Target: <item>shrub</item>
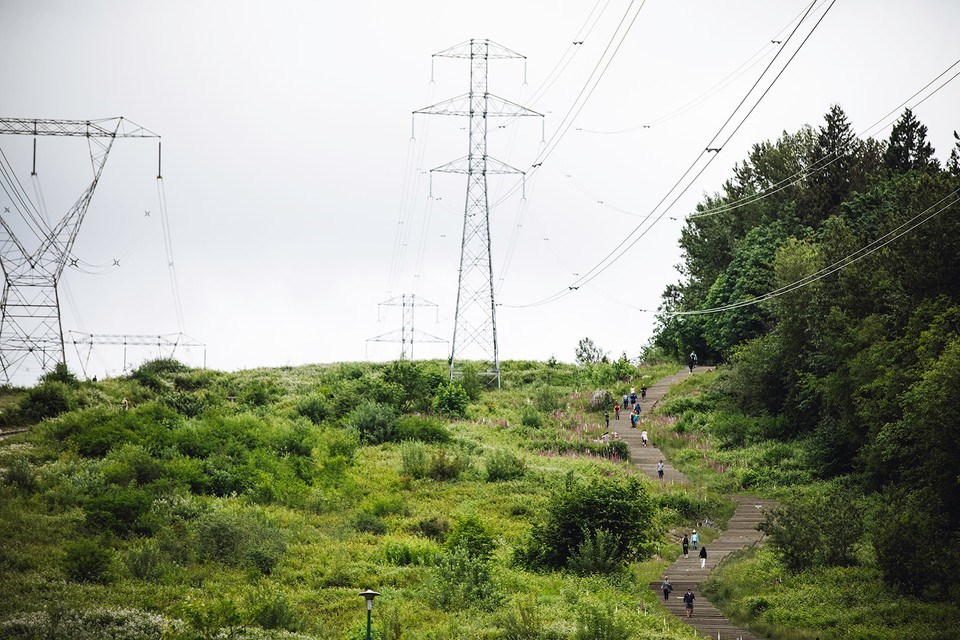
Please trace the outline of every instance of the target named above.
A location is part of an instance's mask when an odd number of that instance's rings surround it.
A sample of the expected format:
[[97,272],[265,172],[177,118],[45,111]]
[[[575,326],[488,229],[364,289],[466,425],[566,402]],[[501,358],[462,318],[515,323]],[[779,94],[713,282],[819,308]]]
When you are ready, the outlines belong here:
[[394,409],[389,406],[368,400],[363,402],[350,413],[346,421],[348,427],[357,431],[361,441],[367,444],[379,444],[390,441],[394,438],[397,421]]
[[543,414],[534,407],[530,405],[525,405],[521,411],[521,415],[520,422],[522,426],[533,429],[536,429],[542,426],[543,422]]
[[419,534],[431,539],[436,540],[443,541],[446,537],[450,528],[450,524],[447,519],[439,517],[428,517],[420,520],[416,526],[416,530]]
[[469,467],[470,461],[468,457],[463,453],[457,453],[451,454],[446,447],[440,447],[433,454],[430,459],[428,470],[429,477],[435,480],[442,481],[454,479]]
[[401,473],[406,476],[418,479],[426,477],[429,471],[428,456],[428,450],[426,446],[420,443],[412,442],[405,442],[400,445],[401,467]]
[[25,396],[21,401],[19,407],[19,413],[24,420],[33,423],[37,423],[49,418],[55,417],[74,408],[75,404],[74,393],[70,386],[63,382],[51,380],[28,390]]
[[33,467],[27,460],[18,457],[9,462],[2,475],[4,483],[18,488],[22,491],[28,493],[33,492],[37,487],[37,474]]
[[361,511],[354,517],[353,524],[354,528],[360,532],[370,533],[376,535],[384,535],[387,531],[387,527],[385,522],[379,517],[367,511]]
[[532,597],[520,597],[514,601],[512,606],[506,609],[503,615],[501,625],[503,632],[503,640],[538,640],[544,636],[543,629],[543,620]]
[[399,566],[429,566],[434,564],[438,556],[439,550],[434,543],[420,539],[402,539],[400,540],[389,540],[384,543],[382,548],[385,560],[391,564]]
[[106,583],[111,581],[113,577],[112,571],[113,553],[109,548],[91,540],[83,539],[74,543],[67,544],[65,548],[66,554],[64,561],[64,569],[69,579],[76,582]]
[[0,637],[10,640],[34,640],[41,638],[64,640],[89,640],[103,638],[114,640],[137,640],[180,637],[184,630],[182,622],[142,610],[130,609],[92,609],[81,611],[50,607],[45,610],[21,614],[0,623]]
[[445,548],[449,551],[463,550],[469,557],[486,562],[492,555],[496,546],[496,539],[476,516],[470,515],[456,520],[446,539]]
[[434,409],[440,414],[452,417],[457,417],[461,418],[465,417],[470,398],[467,392],[459,381],[449,381],[438,387],[434,400]]
[[532,567],[563,567],[578,550],[590,531],[594,537],[592,544],[596,544],[596,532],[601,529],[608,532],[610,539],[604,541],[605,549],[614,548],[618,563],[642,557],[644,543],[650,538],[654,517],[654,506],[644,488],[636,478],[623,479],[595,479],[585,483],[568,482],[565,486],[554,491],[548,504],[546,516],[540,526],[535,526],[525,547],[518,550],[518,560]]
[[386,495],[377,497],[370,501],[366,508],[371,513],[379,517],[407,513],[407,507],[402,495],[393,494]]
[[315,424],[320,424],[329,414],[329,410],[326,397],[318,393],[314,393],[298,399],[296,406],[296,410],[298,414],[307,418]]
[[540,412],[549,413],[554,411],[558,408],[560,401],[560,393],[551,386],[544,385],[537,388],[534,393],[533,398],[534,405]]
[[417,440],[422,442],[445,443],[451,440],[450,434],[440,419],[434,417],[413,415],[406,415],[399,418],[397,422],[395,439],[399,441]]
[[487,480],[492,482],[499,481],[504,481],[517,479],[523,476],[525,472],[525,462],[524,458],[505,450],[498,450],[486,458],[486,474]]
[[200,515],[193,524],[202,558],[221,561],[229,565],[251,568],[266,574],[270,573],[283,556],[286,550],[283,532],[257,515],[224,511],[216,511]]
[[452,551],[444,554],[437,566],[428,591],[428,597],[435,607],[451,610],[459,610],[474,606],[483,609],[489,609],[496,605],[498,597],[491,575],[489,562],[479,561],[462,548],[457,548]]
[[584,532],[583,539],[577,548],[570,556],[567,563],[568,568],[578,574],[583,575],[612,573],[621,568],[623,560],[618,541],[610,532],[604,529],[597,529],[593,531],[588,530]]
[[167,571],[166,557],[160,547],[159,543],[153,540],[145,540],[139,544],[128,549],[123,555],[123,562],[132,577],[140,580],[154,582],[162,578]]
[[143,522],[143,518],[149,510],[152,504],[152,497],[142,489],[130,487],[114,487],[108,489],[104,494],[88,499],[84,507],[86,514],[86,523],[91,529],[109,531],[118,535],[123,535],[133,532],[145,533],[148,529]]
[[633,630],[628,620],[617,614],[612,604],[608,603],[603,608],[596,606],[589,606],[582,610],[578,616],[576,630],[573,636],[573,640],[629,640],[633,635]]
[[293,632],[298,631],[301,626],[297,613],[284,591],[274,587],[265,587],[256,591],[250,599],[248,605],[248,618],[250,622],[264,629],[279,629]]
[[70,372],[66,364],[62,362],[58,362],[55,366],[53,370],[42,375],[39,379],[41,383],[53,382],[57,382],[65,384],[71,387],[76,387],[78,384],[78,380],[74,374]]

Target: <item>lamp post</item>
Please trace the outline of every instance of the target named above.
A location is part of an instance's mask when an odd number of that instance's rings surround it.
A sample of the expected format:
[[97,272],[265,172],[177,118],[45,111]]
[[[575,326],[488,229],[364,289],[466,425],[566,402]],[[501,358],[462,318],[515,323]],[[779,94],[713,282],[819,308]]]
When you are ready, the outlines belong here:
[[371,640],[371,622],[373,603],[374,598],[380,594],[377,592],[370,589],[366,589],[358,594],[362,596],[366,599],[367,617],[367,627],[366,640]]

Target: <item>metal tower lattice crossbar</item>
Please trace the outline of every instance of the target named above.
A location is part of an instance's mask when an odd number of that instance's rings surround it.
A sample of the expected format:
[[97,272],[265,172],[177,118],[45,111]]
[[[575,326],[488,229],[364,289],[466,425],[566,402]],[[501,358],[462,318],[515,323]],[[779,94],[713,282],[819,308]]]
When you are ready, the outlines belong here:
[[489,363],[487,374],[499,387],[500,373],[490,239],[490,229],[487,174],[524,173],[487,155],[488,117],[544,116],[534,111],[488,93],[488,68],[490,59],[526,59],[521,55],[489,40],[472,39],[433,55],[437,57],[468,59],[470,63],[470,92],[413,112],[419,114],[462,116],[469,119],[468,153],[466,157],[438,167],[431,171],[466,174],[467,182],[457,299],[450,365],[451,379],[460,373],[458,365],[472,349],[482,355]]

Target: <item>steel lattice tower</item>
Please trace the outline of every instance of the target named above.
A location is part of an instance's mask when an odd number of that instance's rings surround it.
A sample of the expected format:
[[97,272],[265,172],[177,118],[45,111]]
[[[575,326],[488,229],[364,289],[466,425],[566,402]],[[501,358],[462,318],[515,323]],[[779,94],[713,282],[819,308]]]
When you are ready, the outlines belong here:
[[[444,343],[448,341],[415,328],[415,307],[437,307],[437,305],[414,294],[404,294],[383,302],[379,306],[402,307],[402,325],[399,331],[393,331],[368,339],[367,342],[401,342],[401,359],[413,358],[414,343]],[[409,355],[407,350],[409,344]]]
[[489,40],[472,39],[433,55],[437,57],[466,59],[470,61],[470,93],[418,110],[413,113],[460,116],[469,118],[468,155],[431,171],[467,174],[467,183],[457,300],[451,355],[450,370],[452,378],[459,375],[458,364],[473,346],[490,363],[486,374],[500,386],[500,374],[491,252],[487,175],[492,174],[525,173],[487,155],[488,118],[495,117],[543,116],[541,114],[488,93],[488,66],[491,59],[526,59],[522,55]]
[[[0,118],[0,135],[83,137],[89,141],[93,180],[77,201],[57,224],[52,226],[46,222],[17,182],[5,180],[4,185],[16,211],[32,224],[32,230],[40,239],[40,245],[31,252],[27,250],[8,220],[10,208],[6,206],[0,220],[0,257],[4,278],[0,323],[0,369],[5,380],[8,384],[26,360],[33,359],[47,372],[60,362],[65,364],[64,341],[58,292],[58,285],[115,138],[123,137],[160,138],[156,134],[136,126],[122,118],[92,121],[9,118]],[[3,166],[5,179],[13,169]]]

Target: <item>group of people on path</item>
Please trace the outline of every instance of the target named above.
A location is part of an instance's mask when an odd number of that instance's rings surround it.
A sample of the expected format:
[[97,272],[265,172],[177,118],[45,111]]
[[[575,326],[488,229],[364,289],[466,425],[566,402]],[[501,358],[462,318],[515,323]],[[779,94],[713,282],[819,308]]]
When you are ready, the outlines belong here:
[[[695,595],[690,587],[689,587],[683,597],[684,604],[687,618],[692,617],[695,597]],[[664,602],[668,602],[670,594],[673,589],[672,585],[667,577],[665,575],[661,586],[664,596]]]
[[[699,540],[699,534],[694,529],[689,537],[685,534],[682,540],[683,557],[688,558],[691,543],[693,551],[696,551]],[[702,546],[698,554],[701,562],[701,569],[705,568],[707,557],[707,550],[705,546]]]

